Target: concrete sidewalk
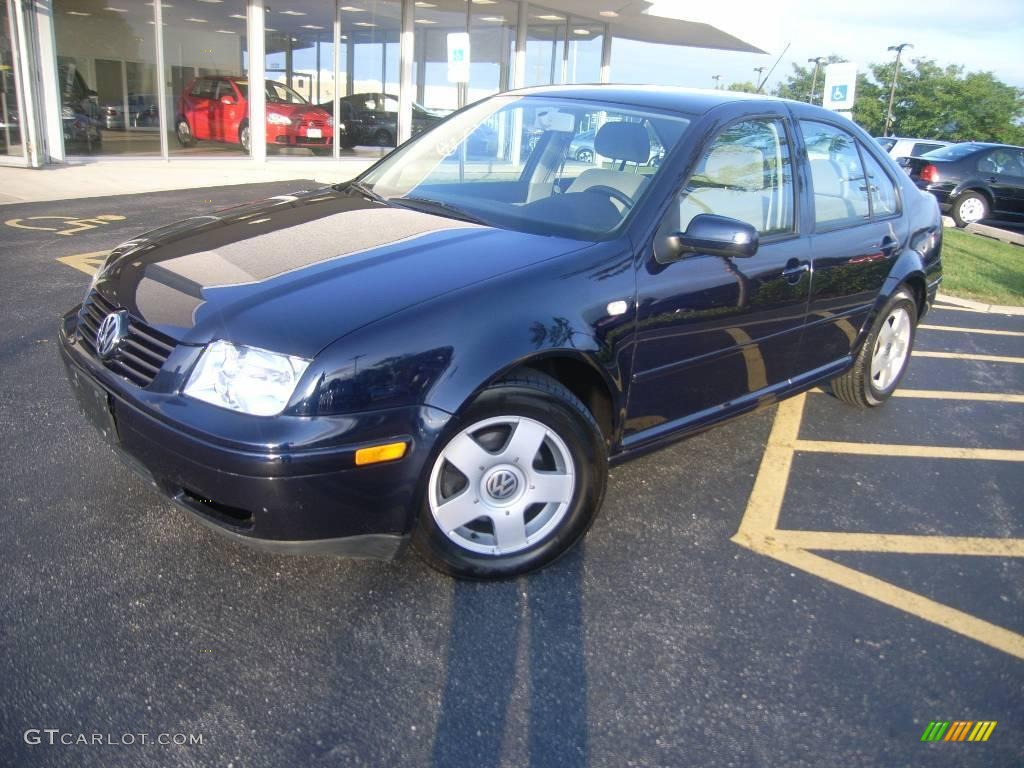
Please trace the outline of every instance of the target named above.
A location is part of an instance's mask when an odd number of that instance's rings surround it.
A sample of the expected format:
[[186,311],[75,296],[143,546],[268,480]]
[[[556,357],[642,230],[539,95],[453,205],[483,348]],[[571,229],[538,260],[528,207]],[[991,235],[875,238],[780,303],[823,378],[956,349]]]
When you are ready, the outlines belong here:
[[170,190],[244,184],[303,178],[325,183],[335,183],[352,178],[372,164],[380,153],[376,150],[371,154],[360,154],[335,161],[311,158],[272,158],[265,163],[256,163],[243,158],[190,160],[91,160],[35,169],[0,167],[0,205],[19,203],[107,196]]

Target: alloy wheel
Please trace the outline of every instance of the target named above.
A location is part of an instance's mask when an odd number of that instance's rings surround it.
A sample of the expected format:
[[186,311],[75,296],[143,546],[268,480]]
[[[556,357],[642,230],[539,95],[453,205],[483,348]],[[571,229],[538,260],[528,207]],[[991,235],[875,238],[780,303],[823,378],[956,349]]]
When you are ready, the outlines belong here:
[[882,325],[877,336],[871,362],[871,380],[875,389],[881,392],[888,390],[898,378],[904,367],[909,356],[912,328],[912,323],[909,313],[905,307],[900,306],[893,309]]
[[540,542],[555,530],[566,516],[575,492],[576,480],[572,456],[563,439],[543,423],[523,416],[507,415],[478,421],[453,437],[440,453],[432,469],[428,489],[430,510],[440,530],[459,547],[481,554],[505,555],[521,551]]

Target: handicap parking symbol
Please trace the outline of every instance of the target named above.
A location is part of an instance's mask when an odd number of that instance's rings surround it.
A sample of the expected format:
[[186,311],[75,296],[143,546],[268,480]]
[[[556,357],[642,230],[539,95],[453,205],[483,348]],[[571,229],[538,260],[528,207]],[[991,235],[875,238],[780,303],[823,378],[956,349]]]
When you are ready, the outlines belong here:
[[831,100],[834,102],[843,102],[847,100],[848,85],[837,85],[832,88]]

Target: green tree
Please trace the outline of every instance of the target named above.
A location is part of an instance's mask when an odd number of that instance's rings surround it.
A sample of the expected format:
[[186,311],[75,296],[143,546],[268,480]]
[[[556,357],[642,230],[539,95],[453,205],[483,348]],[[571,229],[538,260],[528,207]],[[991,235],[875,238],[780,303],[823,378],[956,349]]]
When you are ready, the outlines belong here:
[[757,86],[755,83],[748,81],[744,81],[740,82],[735,82],[728,85],[727,90],[736,92],[755,93],[757,92]]
[[[962,66],[941,67],[930,58],[911,59],[900,69],[893,109],[893,121],[890,131],[895,135],[962,141],[968,140],[991,141],[1020,144],[1024,141],[1024,90],[1002,83],[990,72],[965,72]],[[857,94],[852,118],[870,133],[880,136],[883,131],[894,62],[872,65],[858,76]],[[792,73],[776,87],[774,93],[782,97],[808,102],[813,69],[794,64]],[[820,71],[813,101],[820,105],[824,74]],[[828,58],[829,64],[841,59],[832,54]]]

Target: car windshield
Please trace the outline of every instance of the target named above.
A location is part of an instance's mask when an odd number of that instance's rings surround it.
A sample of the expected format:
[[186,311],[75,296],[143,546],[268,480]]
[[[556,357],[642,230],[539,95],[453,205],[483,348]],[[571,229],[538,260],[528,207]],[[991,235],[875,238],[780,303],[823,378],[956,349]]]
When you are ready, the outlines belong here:
[[[265,96],[267,104],[308,104],[307,100],[296,92],[284,84],[271,81],[266,81],[265,86]],[[234,81],[240,91],[244,100],[248,98],[248,81]]]
[[897,140],[894,138],[882,138],[876,137],[876,140],[880,146],[884,148],[887,151],[891,150],[895,145]]
[[983,145],[972,143],[960,143],[939,148],[923,154],[922,157],[930,159],[956,161],[985,148]]
[[[660,169],[663,156],[680,141],[691,121],[687,118],[581,99],[500,96],[484,100],[449,117],[389,155],[359,180],[368,190],[393,204],[424,207],[430,202],[434,213],[464,217],[502,228],[590,240],[608,239],[617,233],[632,210],[645,197]],[[593,132],[592,143],[583,145],[573,140],[588,132]]]

